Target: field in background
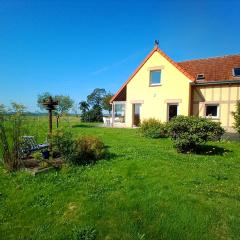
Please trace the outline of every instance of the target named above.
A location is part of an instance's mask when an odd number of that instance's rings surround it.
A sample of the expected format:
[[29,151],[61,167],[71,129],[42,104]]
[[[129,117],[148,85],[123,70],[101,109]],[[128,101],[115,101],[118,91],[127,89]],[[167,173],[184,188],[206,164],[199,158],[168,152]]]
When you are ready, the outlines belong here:
[[[178,154],[172,146],[170,139],[147,139],[140,137],[136,129],[122,129],[100,128],[93,124],[82,124],[74,116],[67,120],[61,120],[60,124],[64,127],[70,127],[76,136],[83,135],[97,135],[105,142],[111,154],[109,159],[103,160],[94,165],[85,167],[65,167],[61,170],[47,173],[33,177],[25,172],[20,172],[9,174],[0,166],[0,239],[75,239],[76,233],[87,228],[96,229],[98,239],[202,239],[239,239],[240,233],[240,174],[240,143],[226,141],[219,143],[214,143],[214,149],[211,143],[207,146],[210,155]],[[47,117],[38,118],[29,118],[29,133],[36,135],[40,142],[46,138],[47,128]]]

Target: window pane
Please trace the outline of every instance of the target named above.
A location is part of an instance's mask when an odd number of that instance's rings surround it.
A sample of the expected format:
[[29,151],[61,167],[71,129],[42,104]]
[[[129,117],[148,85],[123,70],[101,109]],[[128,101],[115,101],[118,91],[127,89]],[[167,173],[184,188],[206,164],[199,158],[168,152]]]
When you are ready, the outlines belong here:
[[125,104],[116,104],[115,107],[115,116],[124,116],[125,114]]
[[217,116],[217,110],[218,106],[216,105],[209,105],[211,106],[206,106],[206,116],[218,117]]
[[234,68],[234,76],[240,76],[240,68]]
[[151,85],[154,84],[152,85],[156,84],[160,84],[161,80],[161,71],[151,71],[150,74],[150,83]]

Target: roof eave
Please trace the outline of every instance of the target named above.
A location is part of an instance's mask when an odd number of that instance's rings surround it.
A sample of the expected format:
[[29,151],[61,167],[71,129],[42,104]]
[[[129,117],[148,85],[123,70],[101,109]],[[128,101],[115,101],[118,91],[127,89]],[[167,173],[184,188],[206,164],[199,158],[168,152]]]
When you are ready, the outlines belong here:
[[220,80],[216,81],[209,81],[199,82],[196,81],[190,84],[198,86],[213,85],[228,84],[240,84],[240,80]]

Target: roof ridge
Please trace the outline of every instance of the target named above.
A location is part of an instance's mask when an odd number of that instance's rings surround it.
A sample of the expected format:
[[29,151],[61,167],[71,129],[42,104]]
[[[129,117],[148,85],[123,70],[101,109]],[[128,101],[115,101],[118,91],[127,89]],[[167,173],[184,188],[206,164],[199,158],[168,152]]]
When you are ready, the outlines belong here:
[[220,56],[211,57],[203,58],[193,59],[181,61],[177,61],[176,63],[193,62],[191,61],[205,60],[216,59],[230,57],[236,56],[240,56],[240,52],[239,54],[232,54]]

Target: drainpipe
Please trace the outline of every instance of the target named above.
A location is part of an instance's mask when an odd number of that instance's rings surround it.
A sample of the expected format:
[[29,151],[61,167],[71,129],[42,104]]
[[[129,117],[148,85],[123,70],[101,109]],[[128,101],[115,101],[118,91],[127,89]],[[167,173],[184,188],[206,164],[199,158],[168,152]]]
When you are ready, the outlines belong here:
[[113,101],[112,106],[112,128],[114,126],[115,112],[115,104]]

